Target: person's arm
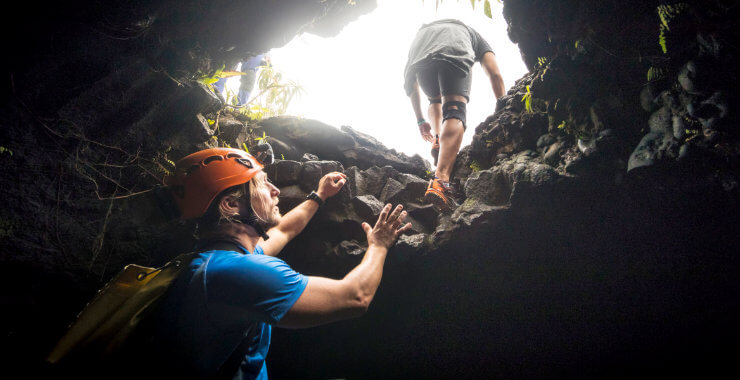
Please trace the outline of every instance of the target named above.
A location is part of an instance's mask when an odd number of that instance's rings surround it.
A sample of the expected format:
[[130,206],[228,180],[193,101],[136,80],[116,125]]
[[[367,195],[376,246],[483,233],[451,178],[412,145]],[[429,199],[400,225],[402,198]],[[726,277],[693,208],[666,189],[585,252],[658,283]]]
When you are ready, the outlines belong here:
[[407,213],[402,210],[402,206],[398,205],[392,213],[390,203],[383,208],[374,227],[366,223],[361,224],[368,238],[368,248],[360,264],[351,271],[341,280],[337,280],[320,277],[309,277],[308,284],[299,298],[280,321],[277,326],[291,328],[302,328],[315,326],[339,320],[360,316],[366,312],[373,298],[381,280],[384,264],[388,250],[396,241],[400,235],[411,227],[410,223],[402,225]]
[[[319,208],[318,203],[312,200],[306,200],[283,216],[278,225],[268,230],[267,234],[271,237],[267,240],[260,239],[258,244],[263,250],[266,255],[275,256],[283,249],[285,245],[302,231]],[[346,175],[339,172],[331,172],[320,179],[316,193],[323,201],[339,192],[346,182]]]
[[494,93],[497,99],[501,97],[505,94],[505,87],[503,79],[495,59],[495,56],[492,52],[488,51],[482,57],[480,61],[482,67],[484,71],[488,76]]
[[421,135],[424,140],[430,142],[434,142],[434,138],[431,133],[431,125],[424,119],[423,114],[421,108],[421,99],[420,90],[419,86],[418,81],[414,81],[413,92],[409,96],[413,110],[417,120],[417,124]]

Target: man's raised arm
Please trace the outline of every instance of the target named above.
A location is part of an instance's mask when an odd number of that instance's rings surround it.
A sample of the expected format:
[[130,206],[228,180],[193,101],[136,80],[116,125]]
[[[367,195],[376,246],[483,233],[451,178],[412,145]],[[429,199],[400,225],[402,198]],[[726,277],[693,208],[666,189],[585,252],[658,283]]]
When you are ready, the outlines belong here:
[[309,277],[308,284],[300,297],[278,324],[280,327],[297,328],[310,327],[362,315],[368,308],[380,283],[388,249],[394,244],[400,235],[411,227],[410,223],[402,224],[407,214],[399,204],[391,214],[391,205],[387,204],[383,209],[374,227],[366,223],[361,224],[368,238],[368,248],[360,264],[351,271],[341,280],[337,280],[321,277]]
[[413,92],[409,96],[414,113],[417,120],[417,124],[421,135],[423,140],[430,142],[434,142],[434,137],[431,133],[431,126],[424,118],[421,107],[421,96],[418,81],[414,82]]
[[501,97],[505,94],[505,87],[503,79],[498,66],[495,59],[495,55],[489,51],[484,54],[480,62],[483,69],[489,78],[491,83],[492,89],[497,99]]
[[[319,208],[319,204],[312,200],[307,200],[294,208],[283,216],[278,225],[268,230],[267,234],[271,237],[267,240],[260,239],[258,244],[263,250],[266,255],[275,256],[284,248],[286,244],[301,232]],[[328,198],[337,194],[347,181],[345,174],[338,172],[331,172],[320,179],[316,193],[324,202]]]

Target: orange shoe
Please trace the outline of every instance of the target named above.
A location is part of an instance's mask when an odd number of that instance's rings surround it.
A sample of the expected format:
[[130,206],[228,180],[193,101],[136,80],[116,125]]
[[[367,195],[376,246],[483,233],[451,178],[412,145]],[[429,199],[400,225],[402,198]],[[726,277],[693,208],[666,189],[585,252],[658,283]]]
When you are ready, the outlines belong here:
[[437,166],[439,153],[440,146],[439,143],[439,136],[435,134],[435,141],[432,145],[431,152],[431,154],[434,159],[434,165]]
[[439,212],[445,213],[449,213],[457,207],[457,204],[454,198],[454,191],[449,182],[443,181],[435,177],[435,178],[431,180],[425,194],[425,199],[432,204],[435,209]]

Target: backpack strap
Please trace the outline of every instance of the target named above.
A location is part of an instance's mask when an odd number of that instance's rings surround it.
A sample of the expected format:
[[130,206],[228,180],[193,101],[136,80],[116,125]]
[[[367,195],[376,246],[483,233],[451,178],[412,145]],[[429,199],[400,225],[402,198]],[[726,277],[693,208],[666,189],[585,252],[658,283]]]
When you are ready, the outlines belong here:
[[251,253],[235,241],[230,239],[221,238],[219,239],[209,240],[201,242],[196,247],[196,251],[203,252],[211,250],[222,250],[240,252],[246,254]]
[[238,346],[233,350],[231,354],[219,368],[213,378],[220,379],[230,379],[234,377],[245,358],[250,345],[254,338],[260,331],[258,323],[251,323],[245,333],[243,338]]

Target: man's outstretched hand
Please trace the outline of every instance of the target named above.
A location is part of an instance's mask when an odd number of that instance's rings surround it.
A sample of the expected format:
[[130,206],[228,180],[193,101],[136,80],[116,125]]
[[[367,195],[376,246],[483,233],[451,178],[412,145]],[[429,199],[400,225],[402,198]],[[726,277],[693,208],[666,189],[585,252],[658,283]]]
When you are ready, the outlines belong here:
[[426,121],[421,124],[418,127],[423,140],[432,143],[434,142],[434,138],[432,134],[431,133],[431,125],[427,122]]
[[411,223],[402,224],[407,215],[406,211],[402,211],[403,206],[399,204],[392,212],[390,212],[392,205],[388,203],[381,212],[375,226],[371,228],[368,223],[363,222],[362,226],[367,236],[368,246],[374,245],[389,248],[394,245],[400,235],[411,228]]
[[326,200],[327,198],[335,195],[339,192],[346,182],[347,178],[345,174],[340,172],[331,172],[322,177],[319,182],[318,189],[316,193],[322,200]]

